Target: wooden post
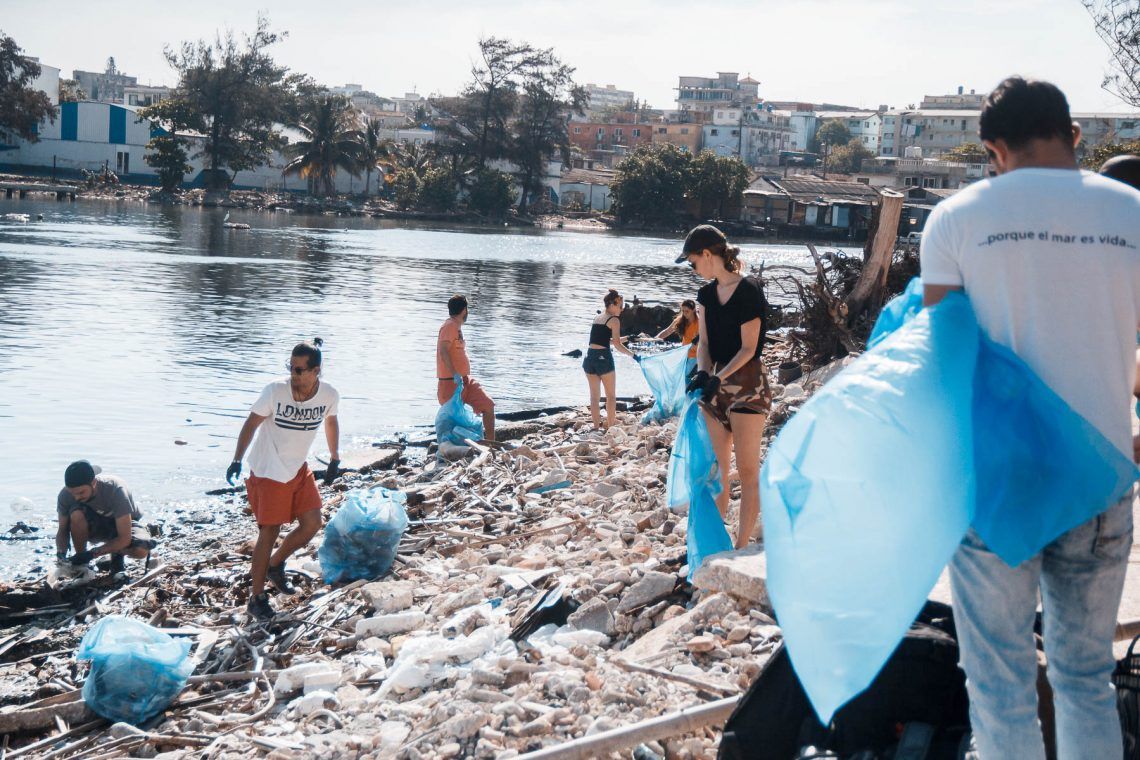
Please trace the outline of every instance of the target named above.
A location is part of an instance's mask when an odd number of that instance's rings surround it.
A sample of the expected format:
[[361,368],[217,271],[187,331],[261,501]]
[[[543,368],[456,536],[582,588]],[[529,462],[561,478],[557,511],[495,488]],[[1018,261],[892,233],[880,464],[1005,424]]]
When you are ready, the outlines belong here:
[[866,257],[861,274],[846,302],[848,326],[866,311],[880,306],[885,292],[887,274],[891,263],[897,237],[897,229],[902,210],[904,195],[885,188],[881,193],[876,225],[869,246],[870,255]]

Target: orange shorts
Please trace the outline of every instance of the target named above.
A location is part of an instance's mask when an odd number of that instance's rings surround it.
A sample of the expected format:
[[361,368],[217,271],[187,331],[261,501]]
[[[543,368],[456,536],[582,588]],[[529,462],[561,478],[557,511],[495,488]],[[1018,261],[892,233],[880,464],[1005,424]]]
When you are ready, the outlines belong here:
[[321,508],[321,497],[314,477],[306,462],[300,469],[295,477],[287,483],[251,475],[246,480],[246,493],[252,512],[259,526],[278,526],[287,524],[297,520],[302,513]]
[[[481,415],[494,410],[494,402],[475,380],[469,378],[464,380],[464,385],[461,397],[463,402],[471,406],[474,412]],[[455,380],[448,378],[438,378],[437,393],[437,399],[441,406],[451,399],[454,394],[456,387]]]

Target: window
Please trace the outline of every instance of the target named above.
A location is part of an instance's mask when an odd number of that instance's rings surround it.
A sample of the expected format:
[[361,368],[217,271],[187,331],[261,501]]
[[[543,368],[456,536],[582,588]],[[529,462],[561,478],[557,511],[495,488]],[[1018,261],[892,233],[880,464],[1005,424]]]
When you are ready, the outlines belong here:
[[657,130],[658,134],[666,134],[667,132],[667,128],[665,127],[659,127]]
[[129,94],[128,97],[128,105],[138,105],[138,96],[135,94]]
[[731,130],[731,136],[739,136],[739,131],[740,130],[735,129]]
[[1134,129],[1136,125],[1136,121],[1122,121],[1120,129]]
[[130,171],[129,157],[130,159],[129,152],[119,151],[116,155],[117,158],[116,163],[116,172],[122,174],[128,174]]
[[639,137],[641,136],[641,132],[640,128],[634,128],[632,131],[633,137]]
[[718,136],[719,134],[719,130],[714,128],[710,130],[710,136]]
[[716,113],[716,118],[722,118],[724,117],[724,113],[723,111],[719,111],[717,112]]
[[601,138],[604,134],[605,131],[603,127],[598,127],[597,132],[598,137]]
[[689,134],[689,129],[686,127],[682,127],[680,130],[680,134],[685,135]]
[[959,127],[963,130],[965,130],[967,126],[967,120],[962,118],[961,123],[961,127]]
[[622,136],[623,132],[622,128],[616,128],[615,127],[614,132],[615,137],[618,137]]
[[579,127],[574,127],[574,134],[580,134],[581,132],[581,128]]

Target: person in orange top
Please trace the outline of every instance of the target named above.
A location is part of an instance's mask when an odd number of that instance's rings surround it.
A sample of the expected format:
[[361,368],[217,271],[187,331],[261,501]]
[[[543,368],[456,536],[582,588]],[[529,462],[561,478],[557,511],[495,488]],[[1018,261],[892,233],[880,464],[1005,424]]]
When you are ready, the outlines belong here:
[[675,333],[679,336],[681,344],[691,346],[687,356],[692,359],[697,359],[697,342],[699,334],[699,323],[696,312],[696,303],[691,299],[687,299],[682,302],[678,315],[675,320],[655,337],[656,340],[664,340]]
[[457,293],[448,300],[449,318],[443,322],[438,334],[436,359],[437,367],[437,398],[441,406],[452,398],[456,389],[456,377],[462,378],[463,388],[461,396],[464,403],[469,404],[476,413],[482,416],[486,440],[494,440],[495,427],[494,402],[470,375],[470,365],[461,328],[466,321],[469,313],[467,298]]

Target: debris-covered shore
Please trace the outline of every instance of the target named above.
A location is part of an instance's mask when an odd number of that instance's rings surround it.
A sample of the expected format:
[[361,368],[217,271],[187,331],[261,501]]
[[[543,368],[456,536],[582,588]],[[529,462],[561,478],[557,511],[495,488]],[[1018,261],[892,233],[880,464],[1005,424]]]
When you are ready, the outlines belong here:
[[[686,581],[686,516],[669,510],[665,494],[666,472],[676,423],[645,427],[629,412],[607,433],[591,432],[588,415],[570,410],[527,424],[516,441],[477,449],[454,463],[431,457],[415,467],[391,451],[366,472],[350,473],[324,492],[326,521],[349,489],[381,486],[406,492],[410,522],[393,569],[382,580],[324,585],[316,558],[319,539],[288,562],[299,593],[273,599],[279,616],[266,625],[248,621],[245,608],[253,530],[187,531],[167,538],[156,566],[144,575],[137,565],[129,585],[87,587],[81,600],[58,590],[27,601],[29,622],[19,625],[18,589],[1,590],[8,630],[0,638],[0,727],[12,757],[238,757],[267,753],[272,757],[508,758],[739,694],[751,682],[781,637],[766,605],[759,557],[746,555],[706,563],[691,585]],[[93,622],[108,614],[128,615],[192,640],[196,667],[185,692],[161,715],[137,729],[108,723],[86,709],[78,695],[87,668],[73,657],[78,641]],[[714,758],[719,735],[712,726],[644,744],[641,757]],[[789,386],[775,411],[784,415],[805,397],[800,386]],[[231,509],[243,511],[244,497],[234,493]],[[54,613],[43,615],[44,603],[57,602]],[[636,741],[616,757],[628,757]]]

